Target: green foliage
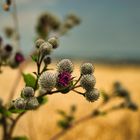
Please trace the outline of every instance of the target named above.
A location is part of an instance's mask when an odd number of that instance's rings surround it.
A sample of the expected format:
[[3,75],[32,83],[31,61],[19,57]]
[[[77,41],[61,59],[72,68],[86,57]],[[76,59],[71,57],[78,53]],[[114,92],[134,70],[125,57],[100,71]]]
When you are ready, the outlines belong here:
[[3,107],[0,107],[0,113],[7,117],[10,117],[12,114],[10,111]]
[[9,112],[19,114],[25,112],[26,110],[21,109],[17,109],[13,106],[11,106],[8,110]]
[[34,62],[37,62],[38,58],[38,55],[32,55],[31,57]]
[[71,111],[73,114],[76,110],[78,108],[74,105],[72,105],[71,107]]
[[57,112],[63,117],[62,119],[58,121],[58,126],[62,128],[62,129],[66,129],[71,126],[75,118],[74,117],[74,112],[76,111],[76,107],[77,106],[73,105],[70,107],[70,111],[68,115],[66,112],[62,110],[58,110]]
[[31,87],[35,89],[36,83],[36,78],[31,74],[24,74],[23,72],[22,76],[23,74],[24,81],[26,85],[27,86]]
[[62,110],[57,110],[57,113],[64,117],[66,116],[66,112],[65,112]]
[[37,99],[40,105],[42,105],[48,102],[48,98],[46,97],[37,97]]
[[103,96],[103,101],[106,102],[108,102],[109,98],[109,96],[106,92],[102,90],[101,92],[102,98]]
[[69,123],[67,121],[63,120],[59,120],[58,122],[58,126],[62,128],[63,129],[65,129],[69,127]]

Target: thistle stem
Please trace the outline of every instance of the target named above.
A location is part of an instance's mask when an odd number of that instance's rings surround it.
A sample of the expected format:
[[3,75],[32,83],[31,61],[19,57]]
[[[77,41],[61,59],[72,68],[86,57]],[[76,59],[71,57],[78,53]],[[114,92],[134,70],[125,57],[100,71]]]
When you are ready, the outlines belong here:
[[[76,121],[72,124],[66,129],[64,129],[56,134],[49,139],[52,140],[58,140],[58,139],[66,134],[66,132],[74,128],[78,125],[84,122],[97,117],[103,115],[101,114],[105,114],[106,112],[106,114],[115,110],[121,109],[120,105],[113,107],[107,110],[101,112],[100,110],[100,113],[96,114],[96,112],[94,116],[93,114],[95,113],[89,114],[83,117]],[[96,109],[95,111],[97,111]]]
[[74,92],[83,96],[85,96],[84,93],[82,93],[74,89],[71,90],[74,91]]
[[72,85],[71,89],[77,85],[80,80],[82,76],[81,74],[80,76],[73,86]]

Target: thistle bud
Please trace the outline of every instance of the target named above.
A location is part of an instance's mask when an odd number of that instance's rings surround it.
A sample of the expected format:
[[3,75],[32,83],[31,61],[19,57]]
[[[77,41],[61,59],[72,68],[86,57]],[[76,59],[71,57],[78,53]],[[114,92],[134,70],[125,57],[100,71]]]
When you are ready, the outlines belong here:
[[47,91],[51,91],[56,85],[56,75],[50,72],[45,72],[44,73],[43,72],[39,78],[39,79],[38,83],[40,88],[46,90]]
[[10,57],[12,53],[12,49],[13,49],[11,45],[8,44],[3,47],[5,48],[2,48],[1,53],[1,55],[2,59],[6,59]]
[[65,27],[68,29],[74,28],[72,27],[75,25],[72,19],[67,19],[64,24],[64,28]]
[[31,97],[27,99],[26,108],[26,109],[33,110],[31,109],[36,109],[39,105],[39,103],[36,97]]
[[44,63],[45,65],[49,65],[51,62],[51,58],[47,56],[45,56],[44,59]]
[[71,14],[68,15],[67,18],[68,19],[74,20],[73,21],[75,24],[76,25],[80,24],[81,20],[80,19],[77,15],[71,13]]
[[26,103],[25,99],[21,98],[17,98],[19,99],[16,99],[13,103],[16,109],[25,109]]
[[53,37],[48,40],[48,41],[53,47],[53,49],[56,49],[58,46],[59,45],[58,40],[56,37]]
[[86,91],[85,93],[85,97],[89,102],[93,102],[97,100],[98,99],[100,95],[98,90],[94,88],[94,89],[90,91]]
[[47,55],[51,53],[53,47],[49,42],[45,42],[43,43],[42,43],[39,49],[40,51],[43,55]]
[[73,66],[72,62],[68,59],[64,59],[60,61],[57,65],[57,71],[60,73],[64,71],[67,72],[72,73],[73,71]]
[[80,81],[81,86],[86,90],[89,91],[93,89],[95,85],[96,81],[94,76],[92,75],[88,75],[90,74],[86,75],[83,75]]
[[5,45],[4,50],[5,48],[5,51],[10,53],[13,49],[13,48],[10,44],[6,44],[8,45]]
[[31,87],[25,87],[22,91],[22,92],[23,97],[28,97],[26,98],[33,97],[35,93],[33,88]]
[[42,39],[37,39],[37,41],[35,43],[36,48],[40,48],[40,47],[45,41]]
[[138,106],[134,103],[130,101],[130,102],[127,103],[127,107],[131,110],[133,111],[137,111],[138,110]]
[[85,75],[88,74],[93,74],[94,70],[94,68],[92,64],[90,63],[84,63],[81,67],[81,74]]

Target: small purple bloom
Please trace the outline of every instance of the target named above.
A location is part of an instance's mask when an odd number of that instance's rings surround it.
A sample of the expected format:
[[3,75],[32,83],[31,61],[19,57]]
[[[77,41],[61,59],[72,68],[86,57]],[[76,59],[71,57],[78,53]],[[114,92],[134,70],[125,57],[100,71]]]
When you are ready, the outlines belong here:
[[22,54],[19,52],[17,52],[15,56],[15,61],[18,63],[20,63],[24,61],[24,57],[23,54]]
[[61,72],[58,76],[58,83],[60,86],[64,86],[65,87],[69,85],[71,80],[72,80],[71,74],[68,72],[62,71],[64,72]]

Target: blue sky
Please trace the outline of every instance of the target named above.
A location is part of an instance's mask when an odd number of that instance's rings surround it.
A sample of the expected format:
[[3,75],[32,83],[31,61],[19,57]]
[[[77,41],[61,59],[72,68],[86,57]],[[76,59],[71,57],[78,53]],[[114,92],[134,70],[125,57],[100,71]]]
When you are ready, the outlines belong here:
[[[82,20],[82,24],[74,29],[66,36],[61,39],[60,44],[60,48],[55,51],[53,55],[58,56],[65,57],[65,56],[77,58],[89,58],[93,59],[98,58],[117,59],[121,60],[122,59],[135,59],[140,60],[140,4],[140,0],[16,0],[17,2],[20,28],[22,49],[28,54],[33,47],[33,42],[35,35],[34,28],[38,15],[45,11],[49,11],[57,15],[61,18],[70,12],[73,12],[80,16]],[[0,24],[1,28],[12,23],[11,17],[0,9]]]

